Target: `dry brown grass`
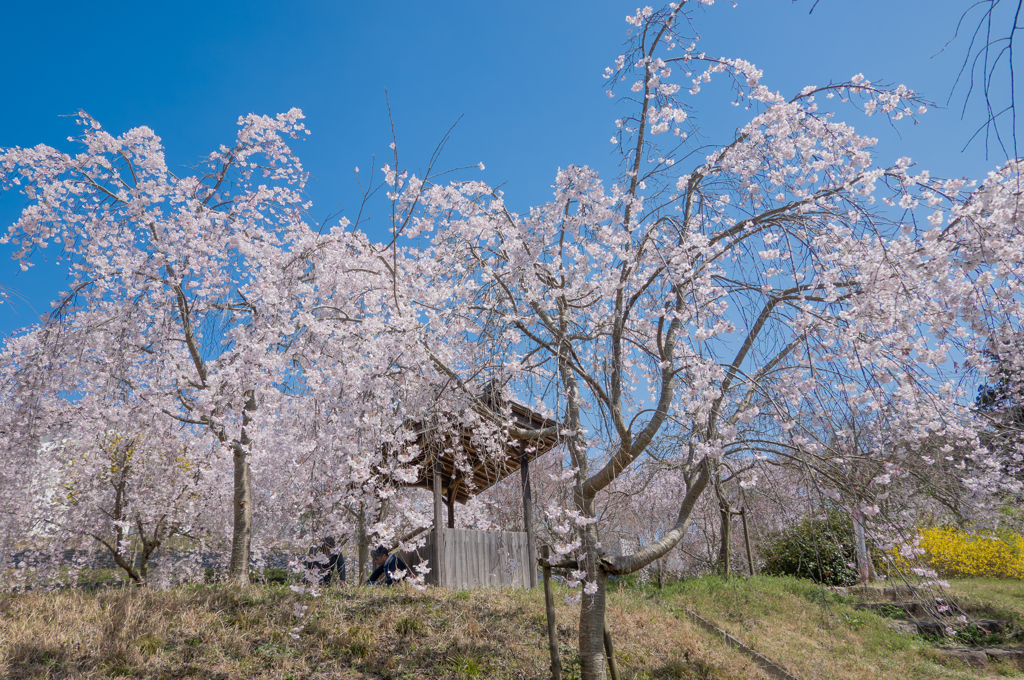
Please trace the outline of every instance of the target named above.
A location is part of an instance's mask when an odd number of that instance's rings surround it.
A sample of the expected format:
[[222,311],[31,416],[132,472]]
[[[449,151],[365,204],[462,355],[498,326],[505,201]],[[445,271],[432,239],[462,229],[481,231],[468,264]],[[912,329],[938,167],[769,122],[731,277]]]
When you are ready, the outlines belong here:
[[[152,678],[330,678],[547,678],[549,665],[542,590],[416,591],[404,588],[329,589],[323,597],[311,600],[299,641],[287,636],[293,621],[290,610],[297,597],[285,587],[247,587],[208,586],[156,591],[138,589],[0,596],[0,677],[13,679],[129,677]],[[761,677],[757,670],[742,657],[714,641],[660,603],[633,593],[615,593],[610,597],[609,618],[624,678],[705,678],[717,680]],[[558,599],[559,635],[567,679],[579,675],[574,664],[577,610]]]
[[[329,589],[322,598],[311,599],[299,640],[289,638],[295,595],[283,586],[202,586],[160,592],[141,589],[0,595],[0,679],[109,677],[310,680],[317,678],[549,678],[548,655],[542,590],[417,591],[405,587]],[[997,677],[1017,674],[1010,668],[967,669],[948,664],[926,641],[890,630],[885,620],[810,584],[788,579],[719,580],[711,578],[688,582],[655,593],[624,589],[610,592],[608,618],[623,679],[675,678],[720,680],[761,679],[765,674],[744,657],[686,620],[679,611],[688,607],[783,665],[801,679],[884,680]],[[555,600],[566,680],[576,679],[577,609],[562,601],[563,590]],[[1010,604],[1019,601],[1020,593],[998,582],[994,591],[985,584],[969,584],[972,598],[983,602],[990,591]]]

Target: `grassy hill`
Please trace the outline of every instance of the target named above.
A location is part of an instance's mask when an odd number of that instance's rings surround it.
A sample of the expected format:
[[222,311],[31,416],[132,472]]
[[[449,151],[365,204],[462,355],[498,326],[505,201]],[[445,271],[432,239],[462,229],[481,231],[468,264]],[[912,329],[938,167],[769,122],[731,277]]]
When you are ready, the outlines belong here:
[[[0,677],[15,678],[272,678],[277,680],[327,678],[550,678],[542,590],[417,591],[404,588],[329,588],[321,598],[309,599],[304,628],[296,641],[289,636],[297,596],[284,586],[193,586],[164,591],[134,589],[0,595]],[[723,680],[765,677],[763,672],[748,659],[689,621],[682,611],[690,609],[784,666],[799,678],[886,679],[1004,677],[1020,673],[1008,664],[970,668],[947,658],[927,639],[893,630],[884,616],[854,608],[854,601],[803,581],[761,577],[748,580],[696,579],[658,590],[618,587],[609,596],[609,622],[623,679],[683,678]],[[1019,582],[964,581],[953,588],[967,599],[1024,622],[1024,595]],[[565,678],[576,678],[576,609],[565,603],[560,590],[556,603]]]

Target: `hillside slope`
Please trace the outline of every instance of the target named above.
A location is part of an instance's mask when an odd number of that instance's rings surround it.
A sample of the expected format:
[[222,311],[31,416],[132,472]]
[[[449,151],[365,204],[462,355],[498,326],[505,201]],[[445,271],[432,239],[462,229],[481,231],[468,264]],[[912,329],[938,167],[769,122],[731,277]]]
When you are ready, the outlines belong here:
[[[201,586],[159,591],[129,589],[0,596],[0,678],[200,677],[227,680],[246,678],[537,678],[550,677],[542,591],[416,591],[404,588],[328,588],[321,598],[306,598],[305,626],[296,640],[289,637],[297,596],[284,586]],[[948,665],[927,641],[890,630],[886,620],[812,585],[788,579],[721,580],[710,578],[685,582],[657,592],[621,587],[610,594],[609,618],[622,678],[682,678],[724,680],[764,677],[761,669],[690,622],[682,611],[691,608],[776,661],[801,678],[952,678],[995,677],[1017,673],[1009,667],[963,668]],[[577,611],[560,594],[556,599],[564,677],[578,677],[575,655]]]

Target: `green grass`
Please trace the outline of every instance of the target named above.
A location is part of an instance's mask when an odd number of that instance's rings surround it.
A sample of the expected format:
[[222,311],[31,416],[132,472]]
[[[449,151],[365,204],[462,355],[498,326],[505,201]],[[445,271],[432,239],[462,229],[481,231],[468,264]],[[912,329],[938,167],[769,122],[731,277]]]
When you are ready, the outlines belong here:
[[[891,619],[876,613],[855,608],[856,598],[843,596],[807,580],[784,577],[735,578],[727,581],[717,577],[707,577],[674,584],[653,595],[669,606],[689,609],[782,665],[800,678],[873,679],[913,680],[917,679],[994,677],[1010,669],[991,668],[966,670],[948,662],[928,640],[892,629]],[[976,606],[987,606],[991,612],[994,603],[1019,596],[1005,583],[971,585]]]
[[969,606],[988,607],[996,616],[991,617],[1018,621],[1024,623],[1024,582],[1010,579],[971,578],[951,580],[949,592]]

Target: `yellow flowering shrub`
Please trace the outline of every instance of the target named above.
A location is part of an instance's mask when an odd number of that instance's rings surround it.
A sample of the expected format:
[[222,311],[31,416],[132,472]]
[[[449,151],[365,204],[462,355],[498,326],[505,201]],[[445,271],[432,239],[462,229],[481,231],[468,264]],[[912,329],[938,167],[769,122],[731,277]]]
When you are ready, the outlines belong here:
[[920,546],[925,551],[924,560],[943,577],[987,577],[1024,579],[1024,536],[1002,531],[999,536],[991,533],[972,533],[952,527],[930,527],[919,530]]

